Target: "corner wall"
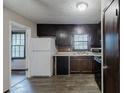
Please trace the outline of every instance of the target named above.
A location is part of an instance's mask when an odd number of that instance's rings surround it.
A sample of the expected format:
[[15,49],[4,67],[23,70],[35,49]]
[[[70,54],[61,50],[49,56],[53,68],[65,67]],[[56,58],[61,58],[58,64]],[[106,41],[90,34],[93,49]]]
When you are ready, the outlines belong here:
[[36,32],[36,23],[34,23],[31,21],[27,19],[20,15],[19,15],[12,11],[6,8],[3,8],[3,91],[5,91],[9,89],[9,84],[10,80],[9,82],[10,78],[9,80],[10,74],[10,63],[9,65],[10,59],[10,32],[11,34],[10,29],[10,21],[14,21],[23,25],[27,26],[31,28],[31,33],[32,37],[37,37]]

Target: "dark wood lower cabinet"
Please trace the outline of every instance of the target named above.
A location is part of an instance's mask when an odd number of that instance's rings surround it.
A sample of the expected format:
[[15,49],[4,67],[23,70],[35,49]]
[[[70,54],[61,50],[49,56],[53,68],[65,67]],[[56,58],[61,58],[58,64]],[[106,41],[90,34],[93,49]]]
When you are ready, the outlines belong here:
[[72,60],[71,58],[70,67],[70,71],[71,75],[73,73],[80,73],[80,60]]
[[73,56],[71,57],[70,58],[70,73],[73,74],[77,74],[80,73],[78,74],[89,73],[94,73],[94,60],[92,56]]
[[101,63],[98,63],[96,60],[95,63],[95,80],[100,90],[101,90]]
[[57,56],[56,59],[56,74],[59,75],[67,75],[69,71],[68,67],[69,68],[68,62],[69,64],[68,56]]
[[53,75],[66,75],[70,73],[71,74],[84,74],[88,73],[86,74],[90,73],[95,74],[95,64],[94,57],[92,56],[71,56],[69,61],[69,56],[55,56],[57,57],[53,57],[54,62],[53,64],[54,66],[53,71]]

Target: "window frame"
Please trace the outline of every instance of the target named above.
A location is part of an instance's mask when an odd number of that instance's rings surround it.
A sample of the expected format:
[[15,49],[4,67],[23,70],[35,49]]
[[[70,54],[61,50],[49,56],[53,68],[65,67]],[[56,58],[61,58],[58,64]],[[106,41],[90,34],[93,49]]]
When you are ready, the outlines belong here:
[[[17,59],[26,59],[26,32],[21,32],[23,31],[18,32],[12,31],[11,38],[11,58],[12,60]],[[24,46],[24,57],[12,57],[12,46]],[[13,45],[13,44],[12,41],[13,43],[12,38],[13,38],[12,35],[14,34],[24,34],[24,45]]]
[[[89,49],[89,35],[87,34],[74,34],[73,37],[73,50],[76,51],[88,51]],[[75,42],[87,42],[87,49],[75,49]],[[77,35],[87,35],[88,39],[87,37],[87,41],[75,41],[74,38],[75,40],[74,36]]]

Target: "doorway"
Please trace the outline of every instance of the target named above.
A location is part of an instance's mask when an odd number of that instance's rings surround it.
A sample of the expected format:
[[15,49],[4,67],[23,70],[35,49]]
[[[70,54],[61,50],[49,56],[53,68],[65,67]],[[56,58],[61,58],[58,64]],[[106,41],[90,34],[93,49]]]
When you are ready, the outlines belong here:
[[11,86],[13,86],[22,81],[26,78],[26,72],[25,74],[26,66],[26,59],[25,61],[26,57],[25,54],[26,50],[25,52],[26,46],[26,41],[25,43],[26,39],[25,30],[18,29],[17,26],[16,27],[12,27],[12,32],[11,37],[12,35],[11,44],[11,55],[12,53],[11,60]]
[[10,27],[11,34],[10,32],[11,39],[10,46],[11,44],[10,48],[11,52],[10,67],[10,88],[11,88],[23,81],[29,76],[28,71],[29,66],[28,63],[28,48],[29,50],[28,46],[30,35],[30,31],[28,30],[31,30],[27,27],[22,25],[15,22],[11,22]]

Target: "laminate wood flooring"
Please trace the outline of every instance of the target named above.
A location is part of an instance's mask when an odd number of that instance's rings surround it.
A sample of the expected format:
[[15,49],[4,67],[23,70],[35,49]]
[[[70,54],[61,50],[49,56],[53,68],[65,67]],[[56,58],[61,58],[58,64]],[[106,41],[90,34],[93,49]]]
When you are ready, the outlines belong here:
[[13,71],[11,75],[11,87],[15,86],[17,84],[26,79],[26,75],[25,75],[24,71]]
[[29,79],[26,79],[12,88],[11,87],[10,93],[100,93],[100,91],[95,81],[94,76],[93,74],[75,74],[71,75],[63,75],[48,77],[33,77]]

